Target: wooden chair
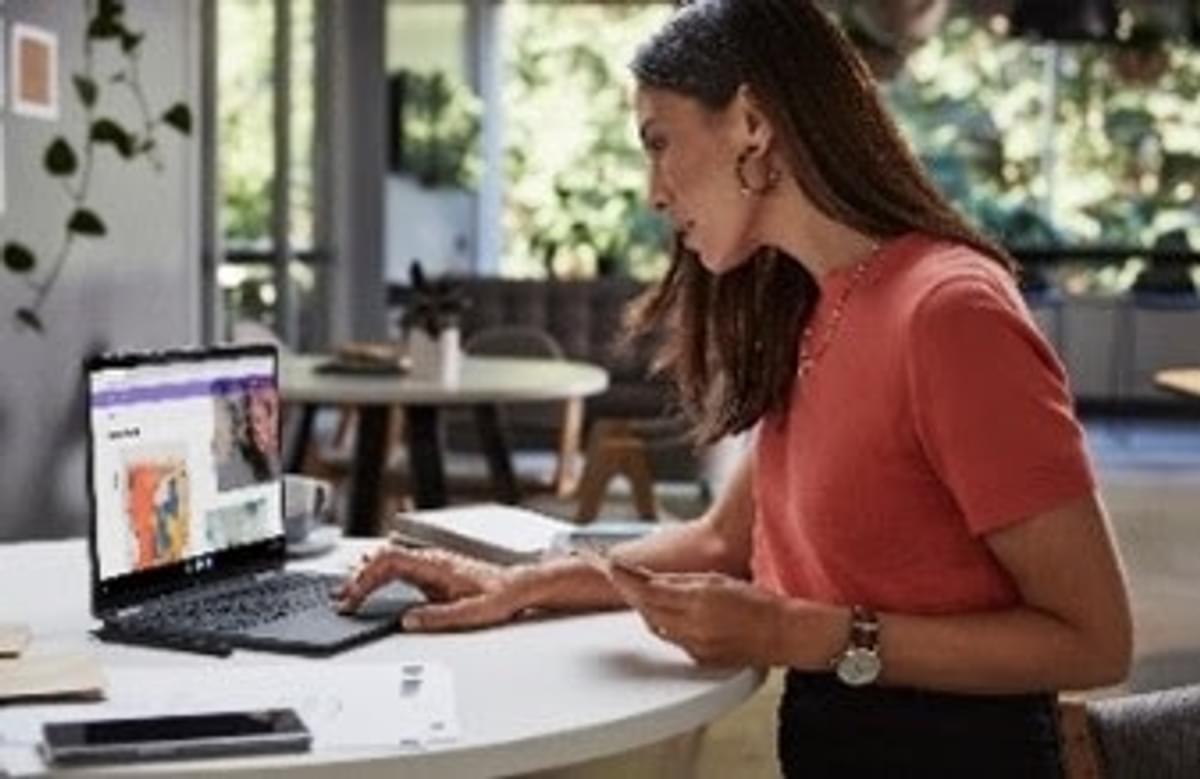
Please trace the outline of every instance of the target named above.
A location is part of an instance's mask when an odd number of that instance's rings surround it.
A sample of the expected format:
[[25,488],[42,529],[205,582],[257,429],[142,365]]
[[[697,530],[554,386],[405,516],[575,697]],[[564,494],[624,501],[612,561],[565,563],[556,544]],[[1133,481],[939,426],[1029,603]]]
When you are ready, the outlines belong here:
[[599,419],[592,425],[583,469],[576,494],[577,503],[575,521],[585,523],[594,520],[598,515],[612,479],[619,475],[627,478],[631,486],[635,509],[640,519],[653,520],[659,518],[660,510],[655,494],[655,460],[667,452],[673,456],[692,447],[688,425],[682,418],[670,416],[654,419]]
[[[505,409],[505,418],[513,429],[523,425],[548,429],[557,426],[556,463],[550,483],[556,495],[565,496],[574,492],[577,476],[581,445],[583,418],[583,399],[575,398],[560,404],[560,410],[548,412],[546,408],[528,404]],[[541,357],[564,360],[564,350],[550,334],[538,328],[523,326],[496,326],[480,330],[470,336],[464,344],[464,350],[471,354],[486,356]]]
[[646,440],[634,430],[629,420],[601,419],[594,424],[590,433],[583,472],[579,480],[576,495],[577,504],[575,520],[580,523],[592,522],[597,517],[612,479],[619,475],[625,476],[630,482],[636,511],[641,519],[652,520],[657,518],[658,510],[653,488],[653,478]]

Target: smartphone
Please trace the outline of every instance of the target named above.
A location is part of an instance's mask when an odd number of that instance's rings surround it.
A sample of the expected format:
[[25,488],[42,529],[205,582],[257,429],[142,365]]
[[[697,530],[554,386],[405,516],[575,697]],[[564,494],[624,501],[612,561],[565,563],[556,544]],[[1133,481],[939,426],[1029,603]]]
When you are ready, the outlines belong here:
[[56,765],[77,765],[178,759],[199,757],[308,751],[311,747],[311,733],[292,709],[269,709],[257,711],[244,711],[138,718],[46,723],[43,727],[42,755],[47,762]]

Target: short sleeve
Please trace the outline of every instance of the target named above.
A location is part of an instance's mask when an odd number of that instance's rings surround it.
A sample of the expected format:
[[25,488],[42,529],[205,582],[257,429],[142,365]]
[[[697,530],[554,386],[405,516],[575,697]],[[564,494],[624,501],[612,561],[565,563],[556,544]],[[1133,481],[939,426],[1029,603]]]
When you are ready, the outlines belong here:
[[999,281],[982,275],[966,275],[945,281],[925,295],[915,308],[909,344],[908,379],[918,437],[934,471],[956,500],[973,535],[981,535],[1015,524],[1093,491],[1094,479],[1085,448],[1082,429],[1075,418],[1065,370],[1017,297]]

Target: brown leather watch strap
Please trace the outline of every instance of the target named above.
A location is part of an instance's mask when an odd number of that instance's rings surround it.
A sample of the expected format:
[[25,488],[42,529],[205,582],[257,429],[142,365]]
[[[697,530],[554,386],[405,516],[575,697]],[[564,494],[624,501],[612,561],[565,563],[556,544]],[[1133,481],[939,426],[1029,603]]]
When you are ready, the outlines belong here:
[[880,628],[877,613],[868,607],[856,605],[851,607],[851,622],[850,645],[857,648],[872,650],[878,650]]

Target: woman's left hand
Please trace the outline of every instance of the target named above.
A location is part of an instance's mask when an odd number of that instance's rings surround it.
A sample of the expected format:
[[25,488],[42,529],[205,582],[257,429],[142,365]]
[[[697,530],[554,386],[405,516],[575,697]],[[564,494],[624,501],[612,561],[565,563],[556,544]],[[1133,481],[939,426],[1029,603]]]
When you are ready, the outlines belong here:
[[631,607],[637,610],[650,629],[662,639],[683,649],[699,664],[718,666],[754,666],[763,667],[785,663],[788,652],[784,644],[788,601],[741,580],[717,573],[658,573],[646,576],[613,565],[610,570],[613,583]]

